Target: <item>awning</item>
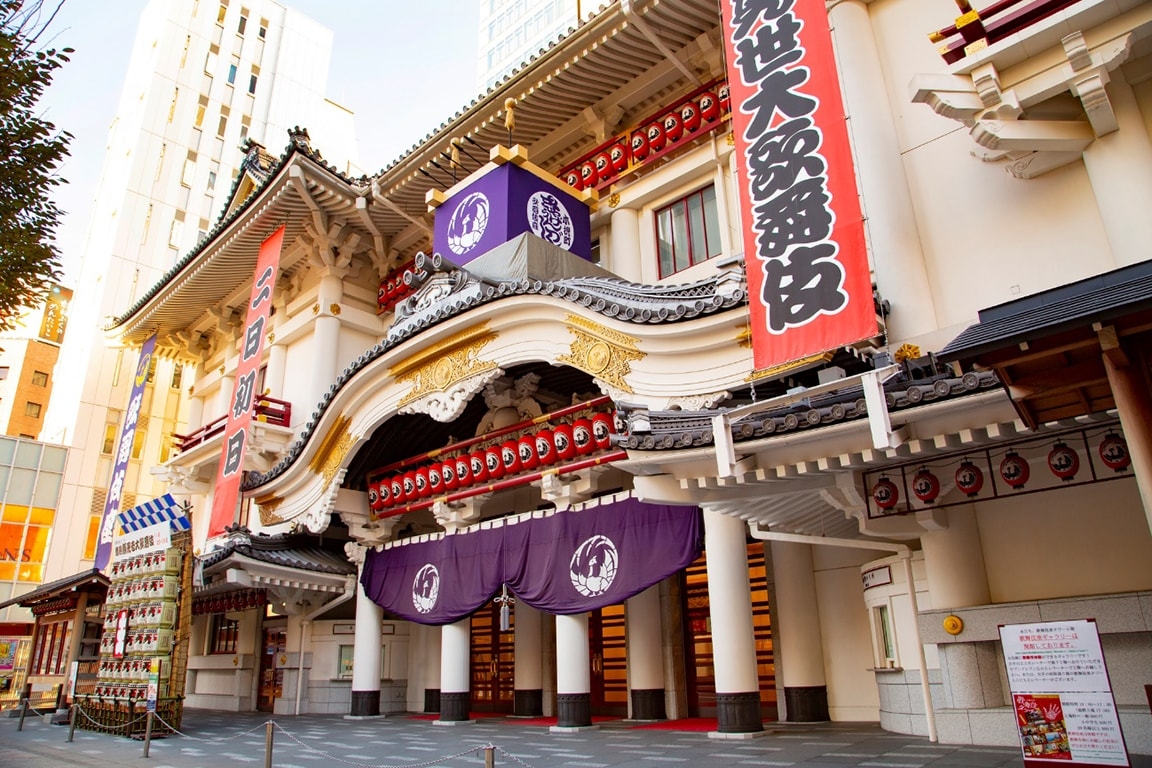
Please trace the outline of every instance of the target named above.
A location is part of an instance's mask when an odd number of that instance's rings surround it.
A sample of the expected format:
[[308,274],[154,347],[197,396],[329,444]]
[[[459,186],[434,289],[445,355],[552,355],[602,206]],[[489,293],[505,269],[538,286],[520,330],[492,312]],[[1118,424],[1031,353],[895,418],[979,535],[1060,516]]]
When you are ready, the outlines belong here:
[[33,590],[0,603],[0,608],[17,605],[27,608],[64,596],[85,592],[96,594],[102,599],[106,594],[110,580],[96,569],[92,568],[77,574],[59,579],[40,586]]

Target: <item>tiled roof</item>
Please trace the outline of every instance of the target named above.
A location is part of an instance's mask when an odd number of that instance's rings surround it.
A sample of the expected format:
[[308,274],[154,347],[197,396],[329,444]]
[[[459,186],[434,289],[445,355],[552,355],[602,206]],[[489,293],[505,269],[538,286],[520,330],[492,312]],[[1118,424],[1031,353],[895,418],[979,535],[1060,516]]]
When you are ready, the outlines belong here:
[[0,603],[0,608],[18,604],[25,606],[54,597],[61,592],[92,583],[100,587],[107,588],[110,582],[108,578],[94,567],[85,571],[44,584],[29,592]]
[[200,559],[204,567],[215,565],[236,554],[258,561],[274,565],[321,573],[347,575],[355,573],[357,567],[344,558],[314,546],[309,546],[306,537],[287,535],[268,536],[262,535],[251,536],[245,531],[233,532],[227,542],[220,548],[203,555]]

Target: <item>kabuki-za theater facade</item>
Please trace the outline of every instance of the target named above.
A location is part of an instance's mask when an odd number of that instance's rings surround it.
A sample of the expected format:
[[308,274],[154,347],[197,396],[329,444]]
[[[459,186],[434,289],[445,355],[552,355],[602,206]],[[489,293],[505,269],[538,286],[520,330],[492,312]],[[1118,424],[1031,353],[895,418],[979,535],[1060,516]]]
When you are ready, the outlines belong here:
[[369,716],[406,710],[464,722],[478,712],[556,718],[557,728],[585,728],[596,718],[715,718],[718,735],[758,735],[768,720],[862,720],[955,743],[1021,744],[997,626],[1092,619],[1098,631],[1127,750],[1152,753],[1152,725],[1143,686],[1152,684],[1152,486],[1147,369],[1152,187],[1150,6],[1135,2],[1026,2],[1028,14],[957,16],[951,0],[712,2],[705,0],[628,0],[607,5],[373,177],[347,178],[328,166],[301,128],[278,158],[251,144],[225,212],[204,241],[107,329],[111,343],[137,348],[155,334],[155,352],[186,364],[185,424],[172,457],[152,470],[189,504],[199,559],[186,693],[187,706]]

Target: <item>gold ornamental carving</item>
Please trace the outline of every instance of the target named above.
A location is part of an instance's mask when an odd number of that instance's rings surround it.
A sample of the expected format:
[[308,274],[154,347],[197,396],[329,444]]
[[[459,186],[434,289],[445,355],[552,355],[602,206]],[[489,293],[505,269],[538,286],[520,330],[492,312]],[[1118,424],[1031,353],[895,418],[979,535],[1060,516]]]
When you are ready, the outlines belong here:
[[332,303],[329,308],[330,313],[334,316],[339,316],[341,313],[341,306],[337,303]]
[[619,193],[612,193],[608,199],[608,203],[611,208],[615,208],[619,205],[621,201],[621,197]]
[[265,526],[270,526],[285,522],[275,512],[283,502],[283,498],[275,496],[267,496],[254,499],[254,502],[258,508],[261,524]]
[[496,362],[480,358],[480,352],[499,335],[489,329],[487,323],[482,323],[455,334],[409,357],[392,368],[390,373],[398,383],[406,383],[411,385],[409,392],[403,396],[398,405],[402,407],[430,394],[447,392],[465,380],[497,368]]
[[323,477],[325,487],[331,482],[347,454],[357,439],[348,430],[351,419],[341,414],[321,442],[316,453],[309,463],[309,469]]
[[566,318],[568,329],[574,335],[569,354],[557,356],[558,361],[570,364],[624,392],[634,393],[626,381],[626,377],[631,373],[631,363],[642,359],[647,355],[638,349],[638,339],[619,332],[577,315],[569,314]]

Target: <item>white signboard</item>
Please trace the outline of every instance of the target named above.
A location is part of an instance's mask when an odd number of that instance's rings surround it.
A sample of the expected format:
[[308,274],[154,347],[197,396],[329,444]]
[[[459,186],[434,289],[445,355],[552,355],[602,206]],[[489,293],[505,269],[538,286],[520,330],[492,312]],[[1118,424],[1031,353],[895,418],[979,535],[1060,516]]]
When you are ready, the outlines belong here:
[[171,532],[169,523],[165,520],[163,523],[131,533],[127,533],[115,539],[113,546],[113,560],[119,560],[130,558],[142,554],[166,550],[171,547]]
[[1076,620],[1072,621],[1000,626],[1000,633],[1009,683],[1026,765],[1057,763],[1064,765],[1129,766],[1095,621]]

